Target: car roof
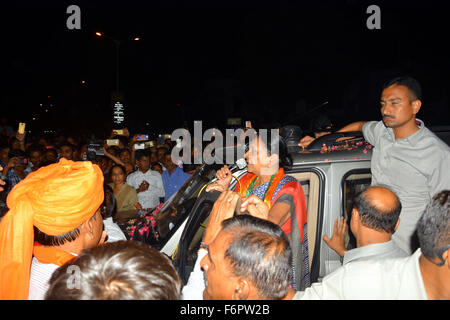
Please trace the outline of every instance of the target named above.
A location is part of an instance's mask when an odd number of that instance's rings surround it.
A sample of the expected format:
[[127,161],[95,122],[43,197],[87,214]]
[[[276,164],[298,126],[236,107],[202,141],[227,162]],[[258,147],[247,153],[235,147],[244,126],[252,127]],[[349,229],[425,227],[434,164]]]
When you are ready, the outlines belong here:
[[[292,146],[288,147],[288,151],[292,158],[294,166],[305,165],[305,166],[327,162],[333,162],[331,163],[342,162],[369,161],[371,160],[373,146],[366,141],[363,137],[358,137],[345,140],[345,141],[335,143],[330,146],[323,145],[321,151],[311,151],[298,146]],[[442,140],[450,146],[450,134],[449,127],[440,127],[432,128],[432,131]]]
[[343,162],[366,161],[370,161],[372,152],[373,146],[371,145],[362,138],[358,138],[354,139],[350,139],[340,142],[328,147],[324,145],[320,151],[310,151],[297,146],[288,147],[288,151],[293,161],[293,166],[315,164],[327,162]]

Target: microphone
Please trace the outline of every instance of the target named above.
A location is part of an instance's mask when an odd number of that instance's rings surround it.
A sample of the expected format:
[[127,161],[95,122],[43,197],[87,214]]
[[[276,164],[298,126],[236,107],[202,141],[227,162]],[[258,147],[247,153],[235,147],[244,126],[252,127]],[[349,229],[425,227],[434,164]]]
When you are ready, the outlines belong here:
[[239,170],[241,170],[247,167],[247,163],[245,159],[243,158],[239,158],[235,163],[230,166],[229,165],[229,170],[233,173]]
[[[247,163],[245,159],[244,158],[240,158],[233,164],[229,166],[229,170],[233,173],[239,170],[241,170],[247,167]],[[217,178],[215,178],[211,180],[210,183],[213,183],[219,179]]]

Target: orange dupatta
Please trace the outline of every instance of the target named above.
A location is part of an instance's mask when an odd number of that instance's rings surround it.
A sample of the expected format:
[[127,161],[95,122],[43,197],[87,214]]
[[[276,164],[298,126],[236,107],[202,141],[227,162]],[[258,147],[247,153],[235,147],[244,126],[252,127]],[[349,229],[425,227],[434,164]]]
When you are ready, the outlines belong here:
[[[268,206],[270,210],[271,207],[271,201],[274,193],[278,184],[284,176],[285,175],[284,170],[283,168],[279,168],[268,190],[264,199],[262,199]],[[247,174],[243,176],[240,180],[240,184],[237,184],[236,187],[235,191],[240,193],[241,197],[244,197],[248,189],[253,181],[256,177],[256,175],[252,173],[247,173]]]
[[[290,194],[293,198],[295,206],[295,212],[298,224],[301,241],[303,241],[303,227],[307,220],[305,198],[303,189],[296,180],[286,183],[281,190],[280,190],[272,201],[274,193],[279,183],[285,175],[283,168],[280,168],[275,177],[266,194],[264,201],[270,209],[273,203],[275,203],[282,194]],[[240,179],[240,184],[236,185],[235,191],[240,193],[241,197],[245,196],[247,190],[250,186],[256,175],[252,173],[248,173]],[[291,218],[289,218],[281,227],[284,232],[288,235],[291,233]]]
[[39,243],[35,241],[33,249],[33,255],[42,263],[50,264],[54,264],[60,266],[64,265],[69,261],[76,257],[76,256],[70,253],[53,247],[49,247],[43,246]]

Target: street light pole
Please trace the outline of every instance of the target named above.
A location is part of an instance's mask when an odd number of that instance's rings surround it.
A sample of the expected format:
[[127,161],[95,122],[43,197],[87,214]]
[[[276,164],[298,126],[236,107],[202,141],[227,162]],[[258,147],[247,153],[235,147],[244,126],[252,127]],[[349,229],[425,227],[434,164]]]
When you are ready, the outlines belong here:
[[120,73],[119,64],[119,51],[120,43],[119,41],[115,41],[116,47],[116,92],[119,96],[119,71]]
[[[104,37],[114,42],[116,47],[116,94],[119,95],[119,80],[120,70],[119,66],[120,58],[120,50],[119,50],[121,43],[120,41],[114,38],[99,32],[94,33],[99,37]],[[135,41],[141,40],[138,38],[134,38]]]
[[[113,105],[114,103],[113,110],[113,121],[115,125],[121,125],[124,120],[124,114],[123,97],[120,93],[120,84],[119,80],[120,70],[120,46],[123,42],[97,31],[95,35],[99,37],[104,37],[114,42],[116,49],[116,93],[112,95]],[[134,37],[132,41],[140,41],[140,37]]]

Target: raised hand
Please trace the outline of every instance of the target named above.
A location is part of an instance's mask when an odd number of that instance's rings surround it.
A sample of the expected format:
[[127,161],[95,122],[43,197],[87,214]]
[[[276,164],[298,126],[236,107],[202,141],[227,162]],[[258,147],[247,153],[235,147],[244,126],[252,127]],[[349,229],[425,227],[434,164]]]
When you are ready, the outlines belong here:
[[223,221],[234,216],[235,209],[237,202],[240,197],[238,193],[228,190],[221,194],[214,204],[210,214],[208,225],[206,229],[203,242],[209,244],[215,239],[216,235],[220,232],[221,228],[222,221]]
[[347,229],[347,225],[345,217],[341,217],[339,227],[338,224],[338,219],[335,220],[334,227],[333,236],[332,234],[331,239],[326,235],[323,236],[323,240],[326,242],[329,247],[335,251],[336,251],[342,258],[347,250],[345,247],[345,237]]
[[255,195],[250,195],[250,196],[243,199],[240,209],[240,212],[243,213],[246,211],[251,215],[258,218],[266,220],[268,220],[269,214],[269,208],[266,203],[260,199],[260,198]]
[[214,183],[206,187],[206,191],[208,192],[212,190],[216,190],[222,192],[226,191],[229,187],[232,179],[232,174],[227,165],[226,165],[216,172],[216,177],[218,180]]

